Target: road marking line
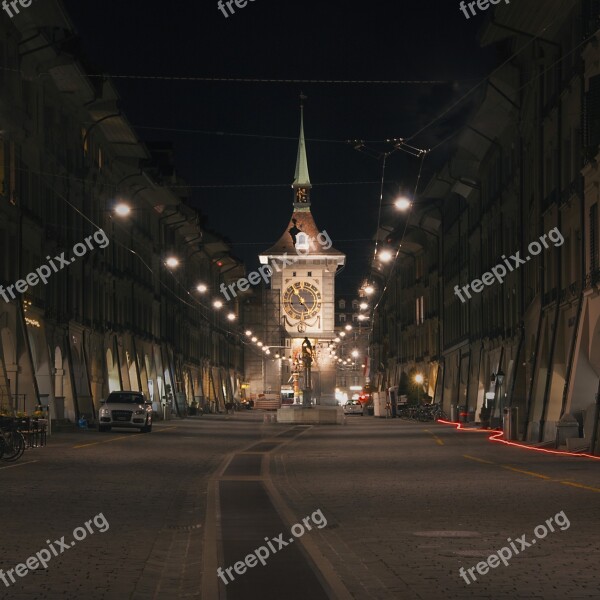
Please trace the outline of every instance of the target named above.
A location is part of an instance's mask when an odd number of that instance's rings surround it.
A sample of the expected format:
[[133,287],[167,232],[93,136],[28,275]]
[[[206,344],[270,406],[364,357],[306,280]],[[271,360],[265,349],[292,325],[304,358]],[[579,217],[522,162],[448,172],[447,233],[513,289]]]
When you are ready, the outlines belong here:
[[3,467],[0,467],[0,470],[5,469],[12,468],[34,463],[39,462],[39,460],[32,460],[34,461],[23,462],[25,463],[20,463]]
[[552,480],[552,478],[548,476],[534,472],[526,470],[516,468],[505,465],[501,465],[502,468],[505,469],[517,472],[531,476],[536,477],[547,480]]
[[487,464],[496,464],[496,463],[479,458],[471,456],[472,455],[463,455],[463,457],[479,462]]
[[573,482],[562,480],[564,481],[557,481],[562,484],[571,486],[597,492],[600,492],[600,488],[596,488]]
[[[578,488],[596,492],[600,492],[600,488],[593,487],[563,479],[555,479],[549,476],[534,472],[505,465],[497,465],[504,469],[513,471],[519,473],[553,482]],[[463,457],[479,462],[494,465],[495,463],[488,461],[469,455],[464,454]]]
[[[107,443],[123,439],[127,439],[131,438],[136,439],[139,437],[143,437],[141,435],[137,436],[128,435],[126,436],[121,436],[102,441],[79,445],[74,446],[72,447],[76,449]],[[157,433],[171,429],[176,429],[178,426],[169,426],[171,427],[162,428],[154,431]]]
[[444,445],[444,444],[443,440],[429,430],[422,430],[430,434],[435,440],[438,445]]
[[122,439],[126,439],[131,437],[136,438],[142,436],[133,436],[130,435],[126,436],[121,436],[102,441],[79,445],[73,446],[75,449],[87,447],[102,444],[111,442],[116,441]]

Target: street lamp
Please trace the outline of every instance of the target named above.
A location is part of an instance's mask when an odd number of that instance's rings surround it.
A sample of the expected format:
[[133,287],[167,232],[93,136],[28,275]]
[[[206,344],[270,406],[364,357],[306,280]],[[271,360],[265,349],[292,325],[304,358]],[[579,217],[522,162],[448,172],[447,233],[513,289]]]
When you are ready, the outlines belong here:
[[121,217],[125,217],[129,215],[131,211],[131,209],[127,204],[123,203],[120,203],[114,207],[114,213]]
[[215,300],[213,303],[213,307],[218,310],[218,309],[222,308],[223,304],[223,302],[219,300]]
[[418,395],[418,403],[420,406],[420,395],[421,385],[423,384],[424,378],[422,374],[419,373],[415,375],[415,381],[418,385],[417,389]]
[[401,211],[405,211],[409,209],[411,206],[411,202],[408,198],[404,197],[401,197],[396,200],[394,204],[397,209]]
[[369,285],[367,285],[364,289],[365,294],[370,295],[372,295],[373,294],[375,290],[373,286]]
[[391,261],[393,257],[393,255],[391,251],[387,250],[383,250],[378,253],[378,258],[381,262],[386,263]]
[[169,256],[165,261],[165,265],[170,268],[176,268],[179,264],[179,260],[173,256]]
[[198,284],[196,290],[200,293],[204,293],[207,291],[208,287],[204,284],[200,283],[202,284]]

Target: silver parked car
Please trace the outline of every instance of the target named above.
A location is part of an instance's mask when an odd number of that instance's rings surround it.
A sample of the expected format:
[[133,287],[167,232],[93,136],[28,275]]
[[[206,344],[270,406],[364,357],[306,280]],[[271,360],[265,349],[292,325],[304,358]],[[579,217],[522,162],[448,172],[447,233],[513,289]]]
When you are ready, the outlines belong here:
[[354,414],[358,414],[363,415],[363,406],[357,399],[352,399],[347,402],[343,407],[343,413],[346,415]]
[[99,432],[111,431],[111,427],[137,428],[144,433],[152,431],[152,405],[150,400],[146,398],[142,392],[132,391],[115,391],[110,394],[100,409],[99,414]]

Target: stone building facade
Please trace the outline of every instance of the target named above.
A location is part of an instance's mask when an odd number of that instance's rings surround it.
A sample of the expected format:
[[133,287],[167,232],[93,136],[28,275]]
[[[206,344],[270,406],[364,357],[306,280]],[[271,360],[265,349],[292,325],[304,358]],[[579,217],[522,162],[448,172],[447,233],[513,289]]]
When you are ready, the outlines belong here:
[[[30,411],[39,403],[48,404],[54,417],[74,420],[83,414],[94,417],[101,399],[114,389],[142,390],[151,397],[158,412],[183,414],[194,399],[218,410],[227,398],[236,396],[243,371],[243,350],[238,330],[212,308],[207,296],[219,286],[225,270],[232,279],[244,271],[221,238],[202,229],[198,213],[189,206],[185,187],[169,163],[170,149],[141,143],[122,112],[117,91],[109,79],[87,68],[76,47],[74,30],[59,2],[37,3],[13,19],[0,17],[0,280],[5,290],[63,254],[72,261],[46,278],[48,282],[16,287],[21,293],[0,302],[0,404],[5,408]],[[166,263],[168,257],[177,257],[179,266],[171,268]],[[80,244],[95,234],[100,243],[91,238],[87,249]],[[207,286],[204,296],[196,289],[200,283]]]
[[[534,442],[554,440],[557,420],[569,412],[582,422],[595,403],[600,376],[600,334],[598,297],[598,146],[600,142],[599,7],[597,2],[552,0],[542,3],[526,0],[517,5],[499,6],[481,33],[482,44],[497,46],[502,64],[478,90],[477,108],[455,139],[450,159],[429,182],[410,214],[408,231],[402,239],[403,222],[391,232],[391,241],[403,240],[394,275],[374,320],[372,375],[381,390],[417,370],[426,373],[426,392],[441,403],[450,416],[462,405],[475,421],[486,403],[492,409],[492,424],[501,424],[505,407],[515,412],[519,438]],[[485,283],[462,301],[456,293],[498,265],[506,265],[502,282]],[[373,278],[384,282],[388,274],[374,263]],[[523,264],[511,258],[519,251]]]

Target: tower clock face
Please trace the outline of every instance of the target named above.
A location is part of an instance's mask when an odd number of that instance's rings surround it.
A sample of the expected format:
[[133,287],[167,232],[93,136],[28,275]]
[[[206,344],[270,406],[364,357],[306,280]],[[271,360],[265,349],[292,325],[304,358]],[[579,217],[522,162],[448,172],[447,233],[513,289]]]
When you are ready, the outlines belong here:
[[305,320],[318,314],[321,309],[321,295],[319,290],[314,284],[304,281],[299,281],[292,284],[284,291],[283,300],[285,313],[291,318],[297,320]]

